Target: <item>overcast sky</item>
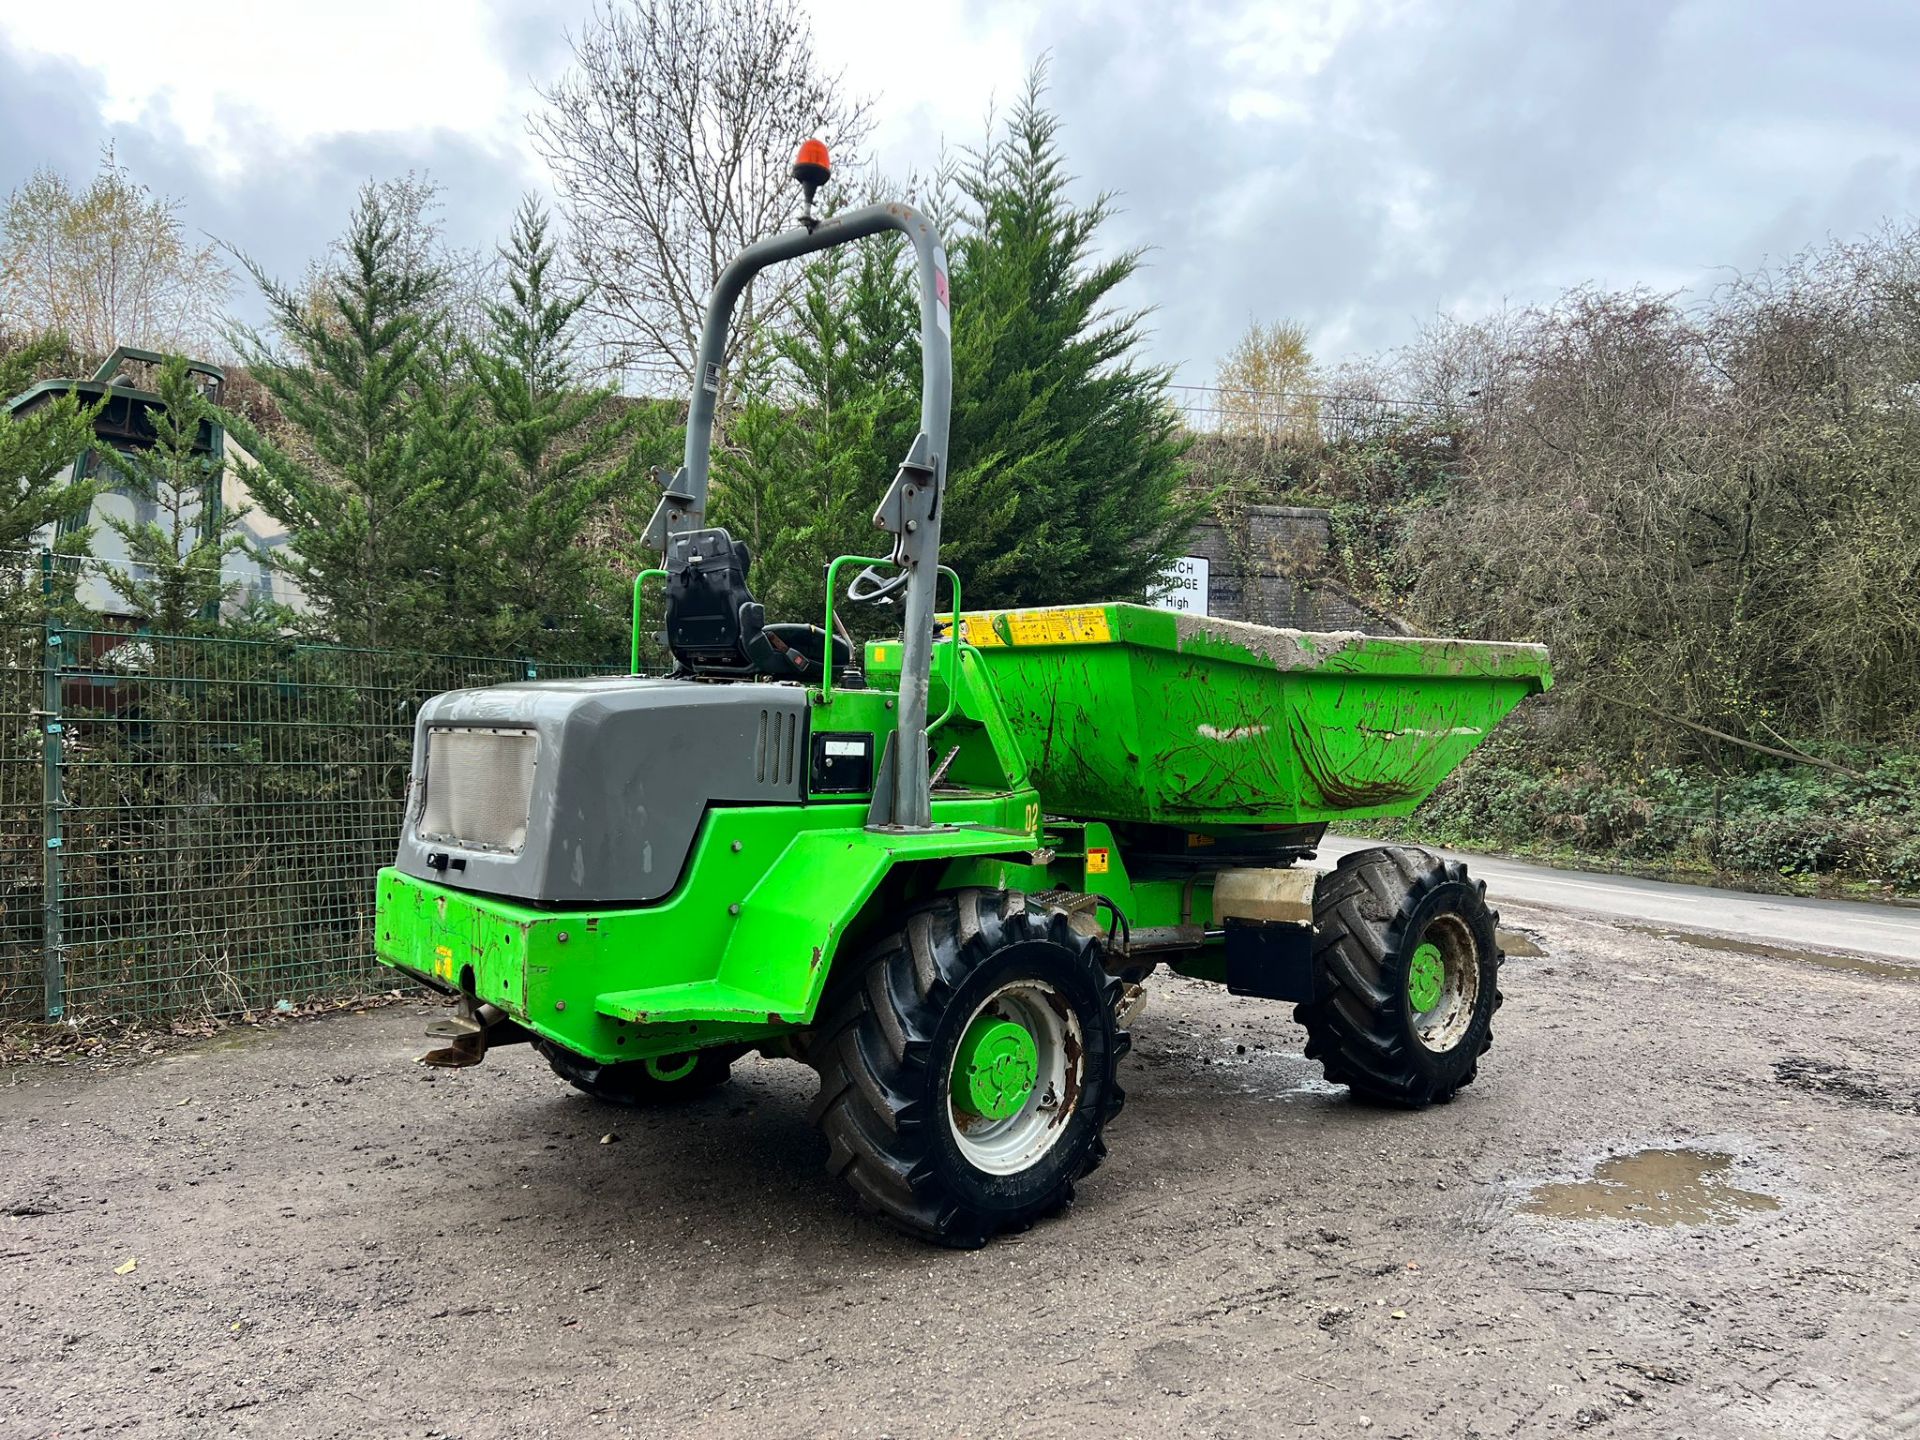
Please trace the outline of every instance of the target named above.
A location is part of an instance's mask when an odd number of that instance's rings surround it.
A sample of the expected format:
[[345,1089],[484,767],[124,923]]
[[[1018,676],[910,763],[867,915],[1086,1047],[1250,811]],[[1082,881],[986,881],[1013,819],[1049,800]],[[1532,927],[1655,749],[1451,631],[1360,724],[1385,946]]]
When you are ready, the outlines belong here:
[[[990,103],[1014,93],[1033,58],[1049,51],[1067,154],[1085,189],[1121,192],[1109,244],[1153,247],[1130,299],[1154,307],[1152,354],[1200,384],[1251,318],[1305,322],[1322,359],[1352,358],[1407,341],[1431,316],[1548,299],[1575,284],[1703,288],[1719,274],[1920,212],[1920,5],[1888,0],[1515,3],[999,3],[995,0],[921,0],[897,6],[813,0],[817,50],[877,107],[876,160],[893,174],[931,167],[942,143],[974,140]],[[338,231],[361,180],[426,169],[446,187],[448,231],[457,242],[492,243],[522,191],[547,185],[525,136],[524,114],[568,60],[566,29],[587,13],[587,0],[280,0],[279,4],[123,5],[86,13],[12,1],[0,6],[0,188],[47,164],[83,180],[108,139],[140,180],[183,200],[187,222],[291,276]]]

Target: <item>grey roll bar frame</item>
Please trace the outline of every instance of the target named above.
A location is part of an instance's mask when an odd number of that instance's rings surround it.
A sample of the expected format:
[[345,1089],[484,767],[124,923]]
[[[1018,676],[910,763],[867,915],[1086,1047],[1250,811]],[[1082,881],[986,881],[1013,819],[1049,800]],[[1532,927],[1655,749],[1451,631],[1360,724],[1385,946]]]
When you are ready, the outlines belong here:
[[753,276],[770,265],[890,231],[905,234],[915,252],[921,319],[922,383],[920,431],[874,517],[876,526],[896,536],[892,558],[906,570],[897,742],[886,747],[875,794],[892,782],[891,826],[882,828],[923,831],[932,827],[926,732],[940,527],[952,395],[951,322],[946,253],[930,219],[909,204],[889,203],[867,206],[770,236],[747,247],[723,269],[709,298],[701,336],[682,467],[668,482],[643,538],[666,555],[676,535],[704,528],[713,426],[726,341],[735,305]]

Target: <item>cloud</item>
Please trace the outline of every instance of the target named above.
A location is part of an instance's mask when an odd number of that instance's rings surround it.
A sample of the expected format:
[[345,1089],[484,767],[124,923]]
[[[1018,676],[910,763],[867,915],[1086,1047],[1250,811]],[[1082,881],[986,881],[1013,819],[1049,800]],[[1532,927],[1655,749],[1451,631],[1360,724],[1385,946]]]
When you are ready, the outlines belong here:
[[97,108],[91,99],[89,87],[97,78],[75,63],[51,58],[28,59],[0,44],[0,186],[10,189],[42,166],[69,173],[94,165],[100,142]]
[[[1066,0],[1043,7],[997,0],[921,4],[875,25],[867,0],[816,0],[816,53],[878,107],[874,153],[891,174],[930,170],[942,144],[976,141],[990,103],[1010,99],[1038,54],[1052,52],[1052,103],[1081,195],[1120,192],[1104,245],[1150,251],[1127,299],[1153,311],[1153,355],[1200,384],[1251,318],[1304,321],[1323,360],[1404,344],[1426,317],[1550,299],[1572,285],[1686,287],[1920,210],[1920,88],[1911,84],[1910,57],[1920,51],[1920,9],[1849,0],[1813,7],[1790,0],[1528,0],[1241,3]],[[248,251],[275,273],[293,275],[339,231],[362,180],[425,169],[445,186],[447,233],[457,244],[491,244],[523,189],[546,185],[519,118],[568,61],[565,31],[585,19],[589,1],[496,0],[403,98],[389,79],[360,77],[328,108],[325,76],[286,59],[310,22],[261,20],[256,38],[227,37],[223,71],[191,105],[115,60],[111,77],[72,58],[105,56],[65,37],[32,54],[0,39],[0,187],[45,164],[83,175],[109,137],[142,180],[184,199],[187,223]],[[299,99],[281,106],[259,76],[284,77]]]
[[1323,358],[1405,343],[1425,315],[1547,299],[1576,284],[1679,286],[1706,281],[1719,265],[1751,266],[1831,234],[1850,235],[1920,204],[1920,95],[1897,60],[1920,44],[1920,16],[1873,6],[1624,3],[1600,5],[1511,2],[1468,5],[1412,4],[1328,13],[1289,49],[1276,34],[1266,49],[1221,45],[1220,33],[1240,7],[1189,6],[1170,15],[1053,28],[1054,92],[1076,171],[1126,193],[1114,243],[1156,247],[1134,299],[1157,305],[1158,354],[1201,381],[1249,318],[1290,317],[1309,324]]
[[[0,47],[0,185],[13,186],[41,165],[61,171],[78,184],[93,172],[103,147],[111,142],[120,163],[156,193],[180,200],[184,225],[257,262],[269,276],[293,280],[340,232],[362,184],[414,172],[427,174],[442,186],[442,225],[451,244],[488,250],[503,236],[519,198],[528,188],[544,189],[545,179],[518,147],[501,139],[432,128],[412,133],[382,132],[344,133],[293,142],[228,102],[221,111],[221,132],[240,137],[216,156],[194,143],[168,116],[149,113],[142,123],[108,123],[90,97],[102,93],[98,73],[60,58],[29,60]],[[254,287],[243,271],[237,278],[231,301],[239,319],[252,322],[264,318]]]

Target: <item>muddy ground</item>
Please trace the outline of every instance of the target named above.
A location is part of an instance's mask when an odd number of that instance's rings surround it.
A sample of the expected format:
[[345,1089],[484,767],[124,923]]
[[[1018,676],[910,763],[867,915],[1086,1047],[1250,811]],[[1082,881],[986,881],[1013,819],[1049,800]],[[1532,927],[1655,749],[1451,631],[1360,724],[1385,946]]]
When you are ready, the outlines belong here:
[[0,1075],[0,1432],[8,1436],[1002,1435],[1880,1437],[1920,1433],[1920,976],[1723,949],[1510,906],[1505,921],[1545,953],[1511,959],[1494,1052],[1458,1102],[1417,1115],[1360,1109],[1318,1082],[1285,1009],[1161,977],[1125,1072],[1131,1100],[1112,1132],[1113,1154],[1068,1216],[975,1253],[933,1252],[869,1221],[823,1172],[824,1145],[804,1122],[811,1076],[791,1064],[743,1061],[733,1085],[688,1109],[611,1112],[568,1090],[522,1049],[461,1073],[416,1067],[426,1007],[411,1005],[225,1038],[125,1069],[39,1068]]

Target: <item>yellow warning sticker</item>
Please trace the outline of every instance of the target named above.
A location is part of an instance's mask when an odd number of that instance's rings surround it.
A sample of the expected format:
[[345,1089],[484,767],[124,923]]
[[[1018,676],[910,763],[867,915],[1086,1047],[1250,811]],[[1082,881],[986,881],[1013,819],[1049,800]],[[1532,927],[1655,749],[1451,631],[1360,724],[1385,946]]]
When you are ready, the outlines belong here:
[[1009,612],[1006,618],[1009,633],[1015,645],[1079,644],[1104,643],[1112,639],[1105,609],[1100,606]]
[[968,644],[978,648],[1005,646],[1006,642],[993,626],[991,617],[984,615],[969,615],[963,617],[963,640]]
[[1112,640],[1106,609],[1095,606],[972,614],[963,617],[963,634],[965,642],[978,648],[998,647],[1104,643]]
[[1106,848],[1090,848],[1087,853],[1086,862],[1086,870],[1088,874],[1104,874],[1110,871],[1110,851]]

